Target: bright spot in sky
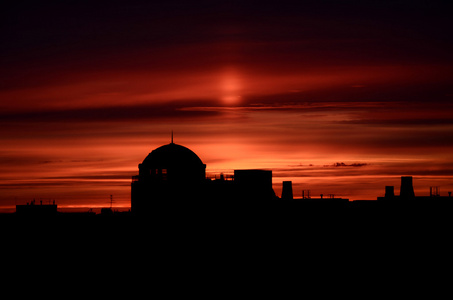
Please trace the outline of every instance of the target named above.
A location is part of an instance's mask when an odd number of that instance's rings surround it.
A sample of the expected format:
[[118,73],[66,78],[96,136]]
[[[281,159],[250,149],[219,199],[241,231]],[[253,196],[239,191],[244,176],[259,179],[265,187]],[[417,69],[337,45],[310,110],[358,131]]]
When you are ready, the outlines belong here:
[[234,104],[238,102],[241,98],[241,93],[242,87],[240,77],[235,69],[226,69],[222,74],[220,86],[221,98],[222,101],[227,104]]

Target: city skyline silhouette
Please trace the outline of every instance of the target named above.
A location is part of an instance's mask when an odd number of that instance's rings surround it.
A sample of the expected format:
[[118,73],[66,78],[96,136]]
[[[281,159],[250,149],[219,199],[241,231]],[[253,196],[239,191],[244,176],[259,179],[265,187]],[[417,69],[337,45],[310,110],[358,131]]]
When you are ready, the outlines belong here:
[[[338,216],[347,213],[354,218],[365,212],[375,215],[398,213],[402,214],[435,212],[447,213],[453,204],[450,190],[447,196],[441,196],[439,186],[430,187],[429,196],[415,194],[412,176],[402,176],[398,196],[395,192],[395,186],[385,186],[385,195],[367,200],[353,200],[337,197],[333,194],[316,196],[303,189],[301,197],[294,197],[292,181],[282,181],[281,197],[276,194],[273,187],[272,170],[254,169],[246,169],[234,170],[234,175],[221,174],[217,177],[206,176],[206,166],[197,154],[187,147],[174,143],[172,130],[171,142],[152,150],[138,166],[138,174],[131,177],[130,209],[126,212],[113,208],[113,195],[110,195],[110,207],[103,207],[100,212],[100,216],[117,217],[132,216],[142,219],[161,219],[169,216],[183,218],[214,216],[230,217],[248,215],[253,219],[263,213],[273,218],[292,217],[299,218],[303,215],[310,218],[333,213]],[[91,209],[87,212],[73,212],[69,214],[59,210],[55,200],[47,204],[40,200],[39,205],[34,198],[33,201],[16,205],[16,216],[33,218],[53,218],[59,215],[64,216],[92,217],[97,214]]]
[[112,206],[113,210],[128,211],[131,205],[131,177],[137,175],[137,165],[154,149],[171,142],[171,131],[175,143],[187,147],[197,154],[206,166],[205,175],[209,178],[233,178],[235,170],[272,170],[272,188],[278,197],[282,196],[283,182],[291,182],[293,200],[305,197],[329,199],[372,200],[385,196],[387,187],[394,186],[394,194],[398,197],[401,177],[413,177],[414,196],[437,194],[445,198],[453,188],[453,70],[450,8],[448,2],[402,1],[387,3],[376,1],[274,1],[216,3],[211,1],[115,2],[101,0],[94,3],[51,3],[43,5],[30,1],[4,4],[0,29],[3,39],[0,56],[0,211],[10,212],[27,203],[50,205],[55,201],[59,211],[97,211]]

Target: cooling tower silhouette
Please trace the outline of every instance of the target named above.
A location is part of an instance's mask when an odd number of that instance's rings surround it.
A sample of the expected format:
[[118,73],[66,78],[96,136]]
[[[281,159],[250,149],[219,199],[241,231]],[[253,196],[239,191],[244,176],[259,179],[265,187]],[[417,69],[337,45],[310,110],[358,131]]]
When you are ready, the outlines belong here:
[[413,186],[412,176],[402,176],[401,178],[400,197],[405,199],[414,198],[415,196]]
[[292,181],[283,181],[282,196],[281,198],[284,200],[293,200],[293,194],[292,185]]

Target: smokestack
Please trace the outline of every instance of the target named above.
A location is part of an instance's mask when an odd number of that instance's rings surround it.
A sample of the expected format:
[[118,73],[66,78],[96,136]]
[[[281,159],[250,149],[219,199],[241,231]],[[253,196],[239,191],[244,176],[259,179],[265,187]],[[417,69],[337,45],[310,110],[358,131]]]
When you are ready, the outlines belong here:
[[394,196],[394,186],[385,186],[385,198],[393,198]]
[[400,197],[403,198],[408,199],[413,198],[415,197],[412,180],[412,176],[402,176],[401,178]]
[[292,185],[292,181],[283,181],[282,196],[281,198],[284,200],[293,200],[293,194]]

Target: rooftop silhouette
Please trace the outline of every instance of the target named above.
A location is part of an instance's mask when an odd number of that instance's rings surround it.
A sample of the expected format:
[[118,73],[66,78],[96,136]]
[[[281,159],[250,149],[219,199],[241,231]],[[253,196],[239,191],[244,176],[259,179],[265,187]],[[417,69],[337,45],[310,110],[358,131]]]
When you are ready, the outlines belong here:
[[[331,214],[354,213],[358,210],[372,212],[376,214],[419,210],[419,212],[434,211],[449,211],[453,202],[450,191],[447,196],[440,196],[439,187],[430,187],[430,196],[415,196],[412,176],[402,176],[399,196],[395,194],[394,186],[385,186],[384,195],[372,200],[359,200],[353,201],[330,194],[313,197],[308,190],[302,191],[302,197],[294,197],[292,181],[283,181],[281,198],[274,191],[272,185],[272,170],[249,169],[245,170],[234,170],[234,175],[225,176],[221,174],[219,178],[206,178],[206,166],[197,154],[188,148],[174,143],[172,131],[171,142],[152,150],[138,166],[138,175],[132,176],[131,189],[131,210],[127,212],[115,212],[111,206],[101,210],[101,215],[106,217],[125,216],[135,216],[141,218],[159,218],[173,214],[181,216],[194,215],[238,215],[247,216],[263,214],[270,216],[282,213],[293,218],[310,217],[309,213],[322,214],[327,212]],[[57,204],[37,204],[33,201],[25,205],[16,205],[16,215],[30,217],[53,217],[57,215],[71,215],[57,212]],[[94,217],[95,213],[89,212],[77,216]]]
[[173,143],[173,136],[170,144],[159,147],[151,152],[139,166],[139,175],[132,177],[131,194],[131,212],[138,215],[145,215],[154,210],[158,210],[165,207],[207,209],[220,206],[223,210],[230,209],[234,211],[243,210],[258,210],[266,208],[295,207],[299,210],[308,209],[338,209],[359,208],[381,209],[402,208],[427,207],[431,205],[451,205],[451,193],[446,197],[415,197],[412,176],[401,176],[400,196],[394,196],[394,187],[385,186],[385,197],[379,197],[375,200],[355,201],[330,195],[315,197],[310,196],[309,191],[300,198],[293,197],[292,181],[282,181],[283,188],[281,197],[277,196],[272,187],[272,170],[234,170],[234,175],[227,180],[222,176],[218,179],[206,178],[205,172],[206,166],[198,156],[188,148]]

